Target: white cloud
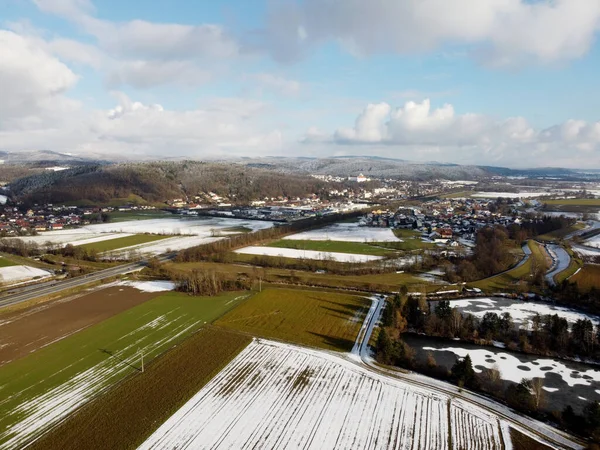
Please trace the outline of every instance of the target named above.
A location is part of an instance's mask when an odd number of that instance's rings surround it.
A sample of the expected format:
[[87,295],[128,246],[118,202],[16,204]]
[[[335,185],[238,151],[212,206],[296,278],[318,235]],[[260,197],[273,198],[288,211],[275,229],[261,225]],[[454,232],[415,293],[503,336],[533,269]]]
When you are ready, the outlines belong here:
[[598,166],[600,162],[600,122],[593,123],[572,120],[544,130],[535,130],[524,117],[516,117],[499,120],[480,114],[457,114],[452,105],[446,104],[438,108],[432,108],[429,99],[420,103],[408,101],[404,106],[394,109],[388,103],[370,104],[358,115],[354,127],[337,129],[333,134],[328,135],[314,128],[309,129],[301,142],[314,145],[328,143],[343,147],[350,153],[364,153],[365,146],[377,154],[417,160],[432,159],[448,162],[487,164],[501,164],[511,167],[518,166],[563,165],[567,167],[581,167]]
[[[28,39],[10,31],[0,30],[0,86],[2,86],[2,97],[0,101],[0,118],[4,123],[3,128],[8,126],[7,120],[27,118],[43,113],[51,114],[55,111],[68,109],[75,104],[62,95],[77,82],[78,77],[64,64],[40,46],[36,45],[36,41]],[[15,122],[10,122],[12,127]]]
[[262,88],[274,91],[276,93],[288,96],[295,96],[301,91],[301,83],[297,81],[269,73],[258,73],[247,75],[247,78],[253,81]]
[[[539,0],[534,2],[523,0],[344,0],[307,0],[300,4],[290,2],[277,4],[270,12],[266,45],[278,59],[289,60],[305,53],[310,46],[330,41],[338,42],[353,54],[369,55],[377,53],[409,53],[434,50],[448,44],[475,45],[477,56],[489,64],[502,65],[537,62],[547,63],[581,57],[588,51],[600,26],[600,2],[593,0]],[[302,39],[298,38],[298,29],[303,29]]]

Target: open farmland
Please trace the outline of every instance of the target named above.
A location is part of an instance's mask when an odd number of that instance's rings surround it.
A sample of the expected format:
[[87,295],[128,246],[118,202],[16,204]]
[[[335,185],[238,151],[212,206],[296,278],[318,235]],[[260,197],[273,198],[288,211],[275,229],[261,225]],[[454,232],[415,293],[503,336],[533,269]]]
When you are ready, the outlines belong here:
[[319,291],[269,288],[251,298],[218,320],[216,325],[234,329],[262,337],[273,338],[336,350],[350,350],[353,346],[364,318],[371,305],[371,301],[367,298],[354,295]]
[[9,258],[3,257],[5,256],[0,256],[0,267],[7,267],[17,265],[17,263],[16,263]]
[[242,300],[246,294],[240,293],[230,293],[216,297],[193,297],[177,293],[166,293],[24,357],[0,368],[0,409],[4,412],[0,418],[0,448],[22,448],[24,444],[37,437],[61,421],[74,410],[131,374],[141,371],[139,352],[143,352],[146,363],[181,341],[206,323],[215,319]]
[[131,235],[87,244],[81,245],[81,248],[88,250],[94,250],[98,252],[105,252],[124,248],[139,245],[150,243],[167,238],[167,236],[162,235],[140,234],[135,235]]
[[354,242],[396,242],[398,239],[390,228],[359,227],[358,222],[338,222],[322,228],[306,231],[284,237],[287,240],[301,240]]
[[37,306],[11,313],[0,315],[0,366],[31,353],[52,343],[146,301],[159,295],[141,292],[136,289],[113,286],[107,288],[64,299],[57,300]]
[[600,207],[600,197],[595,199],[544,199],[542,203],[549,205],[555,205],[576,206],[596,206]]
[[224,274],[229,277],[247,276],[253,278],[262,277],[262,282],[281,283],[287,283],[291,284],[298,283],[305,285],[333,288],[348,288],[372,292],[394,292],[399,290],[401,285],[407,285],[410,291],[414,292],[423,290],[429,292],[444,288],[444,285],[435,285],[422,278],[409,273],[387,272],[389,273],[358,275],[340,275],[328,273],[316,273],[312,271],[291,270],[285,269],[266,267],[259,269],[253,266],[227,264],[208,262],[199,262],[195,263],[168,263],[167,268],[181,272],[190,271],[194,269],[211,270]]
[[267,256],[280,257],[296,259],[330,260],[340,262],[359,263],[378,260],[383,258],[381,256],[347,253],[308,250],[304,250],[289,248],[281,248],[265,246],[249,246],[241,249],[235,250],[235,253],[241,254]]
[[265,341],[254,341],[221,372],[157,430],[140,448],[144,450],[207,448],[252,448],[405,449],[504,449],[503,443],[509,440],[509,427],[495,417],[462,402],[413,387],[400,381],[379,375],[332,354]]
[[25,265],[9,265],[9,266],[0,266],[0,285],[4,285],[13,284],[30,280],[36,280],[50,277],[53,275],[49,271]]
[[577,283],[578,287],[583,291],[587,291],[593,288],[600,289],[600,265],[596,264],[585,264],[576,274],[571,277],[569,281]]
[[302,240],[297,240],[283,239],[268,244],[269,247],[284,248],[303,250],[308,250],[320,252],[330,252],[384,256],[394,253],[388,249],[379,246],[356,242],[332,241]]
[[203,328],[186,340],[146,366],[144,373],[135,373],[123,382],[95,400],[87,404],[28,448],[32,450],[60,450],[135,449],[160,425],[179,409],[240,352],[251,341],[250,337],[216,328]]

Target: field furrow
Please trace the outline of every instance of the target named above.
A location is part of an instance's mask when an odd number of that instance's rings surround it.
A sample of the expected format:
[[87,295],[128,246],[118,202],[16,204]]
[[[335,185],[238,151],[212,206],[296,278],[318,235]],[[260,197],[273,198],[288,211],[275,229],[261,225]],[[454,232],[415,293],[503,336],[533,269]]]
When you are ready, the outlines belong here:
[[449,414],[447,397],[436,395],[364,369],[336,354],[269,341],[255,340],[222,371],[147,439],[140,448],[144,450],[208,448],[215,449],[250,449],[294,448],[303,449],[336,448],[387,449],[448,449],[450,432],[454,449],[502,449],[498,419],[460,401],[452,400]]

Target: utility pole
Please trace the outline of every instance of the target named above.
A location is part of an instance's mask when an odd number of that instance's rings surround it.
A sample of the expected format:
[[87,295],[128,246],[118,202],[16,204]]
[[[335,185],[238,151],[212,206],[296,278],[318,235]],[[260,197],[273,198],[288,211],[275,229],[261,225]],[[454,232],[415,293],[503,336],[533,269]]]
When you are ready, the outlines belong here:
[[259,277],[259,292],[262,292],[262,279],[263,278]]
[[144,370],[144,354],[142,349],[141,351],[138,347],[138,353],[140,353],[141,357],[141,371],[143,374]]

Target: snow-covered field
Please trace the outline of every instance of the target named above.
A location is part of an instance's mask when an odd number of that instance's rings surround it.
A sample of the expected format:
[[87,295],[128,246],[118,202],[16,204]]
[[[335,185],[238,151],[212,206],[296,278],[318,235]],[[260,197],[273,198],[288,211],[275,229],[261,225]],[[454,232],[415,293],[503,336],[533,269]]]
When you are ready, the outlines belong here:
[[589,239],[584,242],[584,245],[597,248],[600,248],[600,234]]
[[469,404],[432,393],[372,372],[334,354],[267,341],[254,341],[212,380],[149,437],[139,450],[210,448],[214,449],[277,448],[330,449],[405,449],[448,450],[451,435],[453,449],[503,449],[500,435],[509,429],[502,421]]
[[0,284],[7,283],[14,283],[29,280],[37,277],[40,278],[46,278],[52,276],[50,272],[40,269],[23,265],[14,265],[16,266],[0,267]]
[[388,242],[395,241],[402,242],[394,234],[392,230],[388,228],[363,227],[359,227],[358,222],[353,223],[335,223],[322,228],[303,232],[284,237],[283,239],[294,240],[306,240],[325,241],[323,240],[354,242]]
[[459,347],[435,347],[425,346],[421,348],[426,351],[437,352],[445,351],[454,353],[458,357],[464,357],[468,354],[472,360],[472,362],[475,372],[482,372],[477,366],[481,366],[487,368],[497,368],[500,372],[502,379],[518,383],[524,378],[545,378],[547,374],[558,374],[566,384],[571,387],[576,385],[591,386],[591,381],[600,381],[600,371],[591,368],[585,371],[574,371],[559,360],[543,358],[525,362],[521,361],[516,357],[509,353],[503,352],[493,353],[485,349],[467,349]]
[[317,251],[293,249],[269,247],[265,246],[250,246],[240,249],[234,251],[237,253],[254,255],[277,256],[300,259],[327,260],[332,260],[341,262],[358,263],[383,259],[379,256],[330,252],[321,252]]
[[497,198],[501,197],[506,198],[532,198],[544,196],[555,195],[562,193],[560,192],[521,192],[517,193],[513,192],[477,192],[473,194],[472,193],[471,197],[478,198]]
[[159,280],[157,281],[124,281],[119,283],[119,285],[132,287],[140,291],[145,292],[157,292],[170,291],[175,289],[175,284],[170,281],[165,281]]
[[165,253],[168,249],[176,251],[220,239],[224,236],[235,233],[235,231],[227,231],[228,228],[239,227],[244,227],[254,231],[272,227],[274,222],[264,221],[256,221],[226,218],[179,218],[175,217],[156,219],[124,221],[126,222],[96,224],[83,226],[79,228],[42,232],[38,235],[18,238],[26,242],[33,242],[41,246],[48,242],[60,246],[71,244],[76,246],[144,233],[174,235],[173,237],[162,240],[130,247],[126,250],[138,250],[144,254],[154,255]]
[[519,325],[522,328],[530,328],[532,319],[537,314],[542,315],[552,315],[556,314],[560,317],[565,318],[571,325],[580,319],[589,319],[596,325],[600,324],[600,318],[567,308],[544,303],[534,302],[529,302],[499,298],[469,298],[471,299],[451,300],[450,305],[459,309],[460,313],[467,313],[482,318],[487,312],[492,312],[500,315],[506,312],[510,313],[514,323]]

